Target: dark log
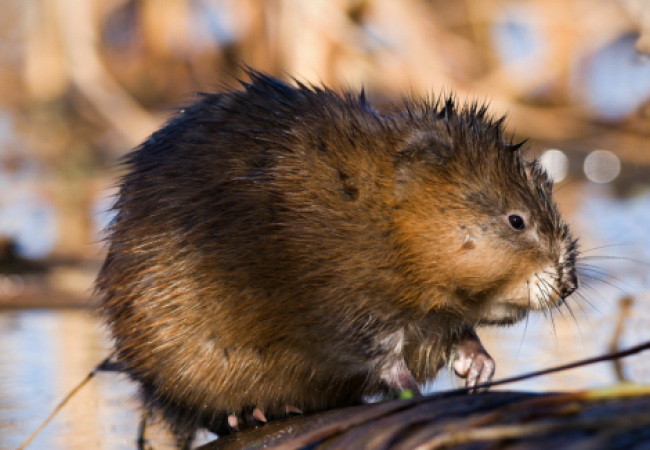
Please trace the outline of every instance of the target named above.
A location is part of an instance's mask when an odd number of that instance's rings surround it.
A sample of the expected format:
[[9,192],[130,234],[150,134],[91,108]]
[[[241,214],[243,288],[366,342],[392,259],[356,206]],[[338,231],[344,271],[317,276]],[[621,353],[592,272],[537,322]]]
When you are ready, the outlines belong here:
[[582,392],[541,394],[522,392],[495,391],[476,395],[443,394],[412,400],[400,400],[329,411],[313,415],[290,418],[220,438],[204,446],[199,450],[235,450],[268,448],[285,450],[294,449],[324,450],[341,449],[365,449],[369,450],[390,449],[554,449],[650,449],[650,390],[643,386],[632,386],[623,384],[609,389]]

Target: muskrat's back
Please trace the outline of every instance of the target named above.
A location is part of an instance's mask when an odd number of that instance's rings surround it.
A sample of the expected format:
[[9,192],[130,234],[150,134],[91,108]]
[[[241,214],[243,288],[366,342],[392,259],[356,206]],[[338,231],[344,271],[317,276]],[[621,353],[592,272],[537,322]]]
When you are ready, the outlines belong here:
[[[473,382],[489,380],[495,367],[473,332],[475,325],[511,323],[524,317],[529,310],[553,306],[575,290],[575,245],[550,199],[550,182],[536,164],[525,164],[513,146],[502,138],[501,122],[491,123],[483,109],[475,106],[456,111],[452,102],[440,105],[418,100],[407,101],[405,110],[381,114],[369,106],[364,96],[340,95],[324,88],[290,86],[254,71],[243,90],[205,96],[184,110],[127,157],[128,173],[123,177],[114,220],[108,230],[109,252],[96,284],[102,313],[113,335],[120,365],[141,387],[147,407],[162,413],[175,431],[189,434],[201,426],[222,433],[227,427],[229,414],[240,427],[256,423],[251,411],[257,407],[270,418],[284,416],[287,406],[313,411],[359,403],[364,397],[393,389],[412,388],[433,378],[443,362],[456,360],[479,368]],[[478,365],[468,354],[484,354]],[[536,276],[544,285],[530,288]]]

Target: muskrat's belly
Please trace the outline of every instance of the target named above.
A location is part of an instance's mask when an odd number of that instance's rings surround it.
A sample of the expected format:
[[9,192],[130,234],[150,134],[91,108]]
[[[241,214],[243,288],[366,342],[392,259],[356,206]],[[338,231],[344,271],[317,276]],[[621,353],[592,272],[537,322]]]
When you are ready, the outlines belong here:
[[306,413],[359,404],[365,396],[381,393],[384,389],[381,379],[370,368],[366,371],[325,360],[319,362],[302,350],[273,351],[262,347],[252,348],[219,345],[219,339],[199,339],[197,335],[189,336],[187,331],[175,333],[185,339],[173,339],[170,345],[169,331],[137,347],[119,349],[132,377],[141,384],[144,399],[149,408],[159,411],[181,430],[203,426],[218,433],[226,431],[228,413],[240,417],[239,428],[258,424],[251,415],[254,408],[260,408],[269,420],[287,416],[287,406],[298,408]]

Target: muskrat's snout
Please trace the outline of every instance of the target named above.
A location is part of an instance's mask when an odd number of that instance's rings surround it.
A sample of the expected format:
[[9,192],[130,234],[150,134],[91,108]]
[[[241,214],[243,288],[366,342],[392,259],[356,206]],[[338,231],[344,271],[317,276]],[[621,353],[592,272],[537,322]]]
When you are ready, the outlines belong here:
[[523,287],[520,281],[518,294],[522,295],[514,302],[531,310],[546,310],[562,306],[568,297],[578,289],[579,285],[576,270],[576,261],[578,254],[577,241],[572,238],[567,225],[557,216],[552,233],[547,233],[547,241],[537,247],[537,258],[533,258],[533,263],[529,266],[532,270],[526,275],[523,281]]
[[575,265],[575,261],[578,253],[577,248],[577,242],[571,238],[565,226],[564,233],[566,236],[563,242],[563,248],[560,257],[552,270],[549,266],[540,273],[535,273],[535,284],[534,300],[538,307],[543,309],[554,306],[559,306],[574,292],[578,289],[579,285]]
[[562,285],[560,292],[563,299],[565,299],[578,289],[578,282],[576,274],[572,274],[569,283]]
[[571,266],[569,267],[561,267],[557,281],[557,287],[552,288],[553,291],[551,297],[559,307],[573,292],[575,292],[578,288],[578,281],[575,269],[575,267]]

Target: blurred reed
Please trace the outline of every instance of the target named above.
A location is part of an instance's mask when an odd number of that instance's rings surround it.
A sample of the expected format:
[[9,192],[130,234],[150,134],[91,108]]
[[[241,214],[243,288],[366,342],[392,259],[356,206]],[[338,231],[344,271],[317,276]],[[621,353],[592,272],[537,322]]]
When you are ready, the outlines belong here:
[[97,226],[90,215],[114,174],[108,169],[118,157],[143,140],[172,114],[172,108],[191,100],[191,93],[234,83],[232,76],[241,76],[243,63],[285,79],[295,78],[336,88],[364,86],[376,103],[398,101],[402,91],[424,94],[454,91],[461,99],[488,99],[495,114],[509,113],[509,129],[548,145],[564,143],[579,151],[601,142],[625,161],[650,166],[650,152],[638,151],[650,144],[650,85],[633,94],[633,105],[614,114],[589,99],[590,62],[601,52],[632,35],[631,47],[641,31],[637,48],[644,51],[650,14],[643,2],[598,0],[464,0],[453,2],[438,0],[265,0],[30,0],[4,0],[0,6],[0,157],[5,175],[26,174],[22,179],[56,210],[56,235],[53,254],[73,256],[95,255],[97,248],[88,245],[96,236]]

